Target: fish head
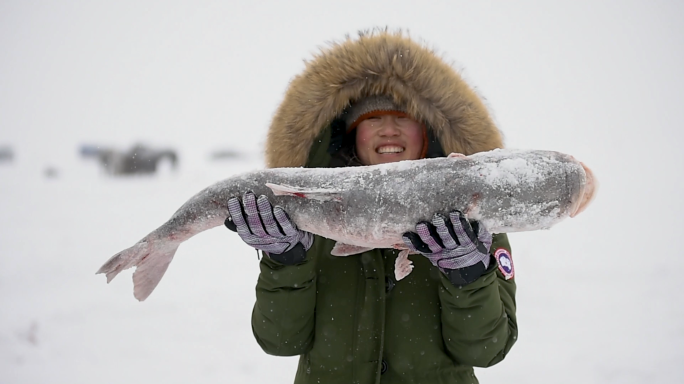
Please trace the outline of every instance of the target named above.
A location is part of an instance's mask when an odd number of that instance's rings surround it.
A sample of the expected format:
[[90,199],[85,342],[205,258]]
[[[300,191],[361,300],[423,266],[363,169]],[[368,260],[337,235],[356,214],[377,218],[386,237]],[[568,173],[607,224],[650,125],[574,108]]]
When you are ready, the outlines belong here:
[[584,170],[585,176],[585,182],[582,190],[579,197],[577,206],[575,210],[569,216],[573,218],[585,210],[593,200],[595,198],[598,187],[598,182],[590,168],[583,163],[579,162]]

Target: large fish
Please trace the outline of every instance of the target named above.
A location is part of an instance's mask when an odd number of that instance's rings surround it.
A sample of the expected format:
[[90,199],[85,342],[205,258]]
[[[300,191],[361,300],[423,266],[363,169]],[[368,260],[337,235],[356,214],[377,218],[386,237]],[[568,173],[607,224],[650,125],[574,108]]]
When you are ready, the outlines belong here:
[[398,279],[411,272],[408,253],[401,237],[404,232],[414,230],[416,223],[432,219],[433,213],[460,210],[471,220],[479,220],[491,233],[500,233],[546,229],[568,217],[573,217],[586,208],[595,193],[596,183],[590,170],[571,156],[557,152],[498,149],[469,156],[453,154],[448,157],[399,162],[370,166],[338,168],[280,168],[260,170],[232,177],[211,185],[191,198],[176,211],[169,220],[135,244],[111,257],[96,273],[106,273],[108,283],[121,271],[134,266],[134,296],[141,301],[148,297],[160,281],[180,244],[198,233],[223,224],[228,215],[227,202],[231,197],[240,197],[249,190],[258,195],[267,195],[273,204],[281,206],[300,229],[338,241],[331,254],[341,256],[355,254],[371,248],[395,248],[404,250],[397,262]]

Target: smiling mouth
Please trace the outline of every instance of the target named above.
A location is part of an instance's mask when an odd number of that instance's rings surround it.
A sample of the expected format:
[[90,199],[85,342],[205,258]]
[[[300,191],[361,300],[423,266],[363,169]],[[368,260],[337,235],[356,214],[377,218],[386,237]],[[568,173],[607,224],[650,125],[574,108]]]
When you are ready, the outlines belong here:
[[379,154],[393,154],[400,153],[404,152],[404,148],[400,146],[382,146],[378,148],[377,147],[376,152]]

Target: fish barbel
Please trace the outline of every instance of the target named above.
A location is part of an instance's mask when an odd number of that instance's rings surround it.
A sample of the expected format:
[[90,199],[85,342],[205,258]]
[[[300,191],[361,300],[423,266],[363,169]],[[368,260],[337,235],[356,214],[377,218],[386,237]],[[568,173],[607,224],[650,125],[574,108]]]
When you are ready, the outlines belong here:
[[131,267],[137,267],[133,275],[134,295],[140,302],[148,297],[160,281],[180,244],[200,232],[222,225],[228,216],[227,201],[233,197],[242,197],[246,191],[268,196],[271,203],[282,207],[299,229],[337,241],[332,254],[338,256],[356,254],[372,248],[393,248],[406,250],[401,234],[414,230],[418,222],[431,220],[434,214],[460,210],[471,220],[477,220],[492,233],[501,233],[547,229],[566,218],[575,216],[585,209],[595,194],[597,185],[591,170],[569,155],[551,151],[498,149],[466,156],[453,154],[448,157],[397,162],[370,166],[335,168],[279,168],[259,170],[238,175],[213,184],[193,196],[174,213],[170,219],[131,247],[112,256],[97,272],[106,274],[108,283],[120,272]]

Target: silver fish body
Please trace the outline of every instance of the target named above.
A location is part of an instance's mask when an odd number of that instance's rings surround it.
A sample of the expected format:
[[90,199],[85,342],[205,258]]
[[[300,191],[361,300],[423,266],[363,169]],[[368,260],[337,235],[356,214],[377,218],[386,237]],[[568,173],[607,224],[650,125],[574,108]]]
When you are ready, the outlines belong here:
[[546,229],[566,218],[576,215],[586,207],[594,195],[596,183],[590,170],[571,156],[553,151],[496,150],[466,156],[407,161],[371,166],[339,168],[280,168],[255,171],[229,178],[212,185],[195,195],[176,211],[168,221],[133,246],[113,256],[97,272],[106,274],[109,282],[122,270],[137,266],[133,276],[135,297],[140,300],[146,299],[161,279],[180,243],[205,230],[221,225],[228,216],[227,201],[233,197],[240,197],[248,191],[267,196],[273,205],[281,206],[300,229],[338,241],[333,254],[348,255],[372,248],[403,248],[402,233],[413,230],[417,222],[430,220],[435,213],[446,213],[455,209],[464,212],[470,220],[479,220],[491,233],[500,233]]

